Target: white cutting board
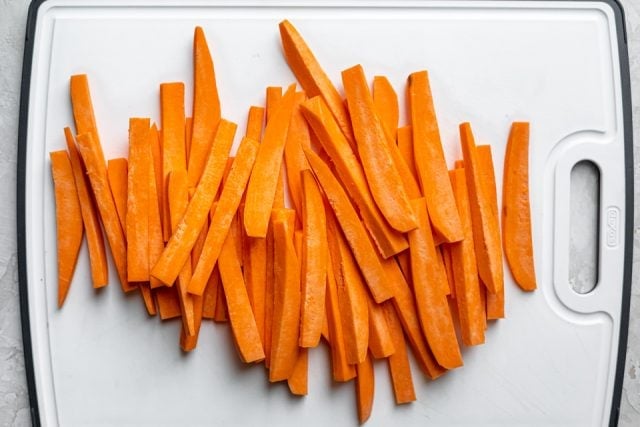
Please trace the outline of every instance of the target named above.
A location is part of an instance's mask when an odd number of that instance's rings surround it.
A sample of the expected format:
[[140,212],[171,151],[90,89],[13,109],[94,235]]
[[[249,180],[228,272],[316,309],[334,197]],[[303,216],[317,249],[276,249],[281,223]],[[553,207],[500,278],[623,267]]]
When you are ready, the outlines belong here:
[[[97,293],[92,288],[85,244],[64,309],[56,309],[56,255],[54,201],[48,151],[65,148],[62,127],[73,124],[68,92],[70,74],[88,73],[101,137],[107,158],[126,155],[128,117],[150,116],[159,122],[159,82],[184,81],[187,86],[187,115],[191,109],[193,28],[203,26],[214,58],[224,117],[243,125],[250,104],[264,104],[264,87],[295,81],[282,56],[277,22],[286,18],[297,26],[334,82],[340,83],[340,71],[361,62],[369,79],[378,74],[387,75],[401,96],[409,72],[428,68],[448,164],[460,156],[456,125],[470,120],[478,142],[492,144],[500,195],[504,150],[511,121],[531,121],[530,186],[538,290],[530,295],[520,292],[506,273],[506,318],[489,326],[485,345],[464,350],[464,366],[431,383],[413,369],[418,400],[411,405],[395,406],[385,363],[376,363],[376,395],[369,426],[604,425],[609,422],[620,331],[624,252],[625,207],[623,98],[614,9],[602,2],[499,1],[471,2],[371,1],[152,1],[44,1],[37,13],[28,114],[25,181],[26,283],[39,417],[44,426],[140,425],[195,426],[201,425],[356,426],[354,384],[331,385],[327,348],[311,351],[308,397],[293,398],[283,384],[268,385],[263,366],[243,366],[235,353],[228,326],[204,321],[197,350],[185,356],[178,347],[179,321],[164,323],[147,316],[138,295],[123,295],[111,264],[111,286]],[[568,280],[569,222],[569,173],[575,162],[592,159],[601,170],[601,226],[599,284],[588,296],[572,291]]]

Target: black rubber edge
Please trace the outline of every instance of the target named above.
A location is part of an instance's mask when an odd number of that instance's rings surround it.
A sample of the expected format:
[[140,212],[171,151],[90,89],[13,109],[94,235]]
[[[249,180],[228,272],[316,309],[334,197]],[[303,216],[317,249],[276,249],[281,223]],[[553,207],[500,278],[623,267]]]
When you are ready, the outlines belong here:
[[30,325],[26,250],[25,205],[26,146],[27,140],[29,97],[36,21],[39,7],[46,0],[33,0],[29,7],[26,29],[22,71],[21,90],[19,113],[17,177],[17,240],[19,291],[22,335],[25,368],[29,397],[31,421],[33,426],[41,426],[36,386]]
[[[623,7],[619,0],[587,0],[608,4],[615,14],[621,76],[625,148],[625,254],[623,280],[623,288],[617,361],[609,424],[612,427],[618,424],[625,369],[632,279],[633,231],[634,209],[633,150],[633,135],[629,62],[625,16]],[[30,83],[36,22],[39,8],[46,0],[32,0],[29,9],[27,21],[23,61],[19,118],[17,180],[17,224],[18,268],[22,337],[32,425],[41,426],[37,396],[31,339],[26,261],[25,195],[26,153]]]

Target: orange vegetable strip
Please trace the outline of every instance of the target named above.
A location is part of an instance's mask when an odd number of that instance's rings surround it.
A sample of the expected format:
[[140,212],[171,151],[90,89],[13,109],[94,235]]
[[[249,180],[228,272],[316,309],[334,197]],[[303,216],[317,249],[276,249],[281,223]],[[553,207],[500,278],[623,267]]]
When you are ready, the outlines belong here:
[[139,286],[145,308],[149,316],[156,316],[157,312],[156,304],[150,287],[149,282],[139,282]]
[[151,127],[149,132],[151,152],[153,160],[154,171],[156,183],[156,189],[158,196],[158,202],[161,214],[162,216],[163,196],[164,190],[163,167],[161,139],[161,133],[157,128],[155,122]]
[[487,286],[490,293],[498,293],[503,286],[502,253],[502,248],[499,229],[497,207],[492,204],[489,186],[483,185],[483,179],[487,178],[478,154],[470,124],[464,122],[460,127],[460,135],[465,167],[466,178],[469,192],[473,226],[474,230],[474,241],[480,277]]
[[422,332],[418,313],[414,296],[401,271],[397,263],[392,259],[382,260],[382,263],[388,283],[393,289],[394,297],[392,301],[415,356],[420,368],[427,377],[434,379],[440,376],[446,372],[436,361],[428,345]]
[[488,317],[486,314],[487,314],[489,310],[488,295],[487,289],[486,287],[480,278],[478,278],[478,279],[480,286],[480,294],[481,306],[484,310],[485,312],[485,317],[483,320],[484,330],[486,330],[488,325],[487,321]]
[[[209,211],[221,182],[227,157],[232,144],[236,129],[236,125],[223,119],[220,123],[206,164],[192,200],[189,204],[183,217],[177,218],[178,222],[173,233],[156,265],[152,269],[151,274],[164,283],[168,284],[173,282],[178,275],[181,267],[188,260],[190,253],[207,218]],[[202,278],[200,296],[204,290],[208,276]]]
[[89,254],[91,272],[93,287],[98,288],[108,285],[108,267],[103,236],[98,216],[84,171],[84,167],[73,136],[70,128],[66,127],[64,130],[70,162],[72,167],[80,205],[84,228],[86,232]]
[[[501,241],[499,220],[499,210],[497,204],[497,193],[494,168],[490,145],[480,145],[476,147],[479,162],[481,179],[480,182],[484,189],[484,193],[488,196],[491,215],[490,216],[493,227],[498,230],[498,241]],[[487,315],[489,319],[496,319],[504,317],[504,284],[502,278],[503,271],[501,265],[500,269],[501,279],[498,283],[502,283],[495,294],[489,293],[487,300]],[[502,251],[499,256],[502,257]]]
[[190,117],[186,117],[185,120],[185,149],[187,165],[189,163],[191,144],[192,137],[193,119]]
[[389,357],[395,352],[395,348],[391,334],[387,324],[384,312],[383,305],[392,305],[391,301],[386,301],[381,304],[377,304],[367,292],[367,296],[369,319],[369,335],[368,346],[373,357],[377,359]]
[[262,134],[265,118],[265,108],[257,106],[251,106],[249,110],[246,128],[245,136],[260,142]]
[[384,272],[377,256],[376,250],[368,237],[364,227],[350,201],[344,189],[337,180],[327,165],[311,149],[305,149],[305,153],[310,164],[333,210],[368,286],[375,300],[379,303],[394,296],[384,278]]
[[207,216],[199,233],[195,243],[191,252],[191,257],[192,269],[195,269],[198,260],[203,249],[206,238],[206,235],[208,231],[208,211]]
[[258,150],[258,142],[247,138],[243,138],[223,189],[217,206],[211,219],[209,228],[203,249],[189,286],[189,292],[196,295],[202,295],[219,254],[222,246],[231,226],[232,221],[235,216]]
[[125,158],[116,158],[114,159],[109,159],[107,165],[107,172],[109,181],[109,185],[115,203],[118,216],[121,226],[126,237],[126,216],[127,210],[128,178],[128,160]]
[[414,159],[423,194],[426,199],[432,226],[447,242],[454,242],[462,239],[462,229],[448,175],[447,167],[442,146],[427,71],[420,71],[410,74],[408,81],[408,100],[413,133]]
[[337,288],[338,298],[347,363],[354,364],[362,362],[367,354],[369,338],[369,324],[367,300],[367,291],[353,256],[333,214],[329,212],[327,216],[327,232],[330,256],[332,257],[332,265],[336,266],[334,271]]
[[213,62],[203,29],[197,25],[194,31],[193,49],[194,79],[193,114],[193,125],[189,155],[188,172],[190,187],[196,187],[205,168],[213,137],[221,119],[221,110]]
[[[448,285],[449,291],[449,295],[452,299],[456,299],[456,288],[453,269],[452,257],[451,253],[453,244],[443,244],[438,247],[443,264],[445,269]],[[454,195],[456,191],[454,187]],[[462,220],[462,212],[461,215],[461,222]],[[463,226],[464,229],[464,223]]]
[[[149,194],[148,207],[148,237],[149,267],[154,266],[164,249],[164,242],[162,226],[160,194],[163,182],[161,172],[162,165],[160,157],[158,136],[154,124],[147,134],[148,138],[148,147],[147,152],[149,168],[148,169]],[[153,276],[149,277],[150,287],[153,289],[165,285]],[[160,174],[156,173],[159,169]]]
[[218,265],[226,299],[229,319],[238,351],[243,362],[248,363],[263,360],[265,356],[253,313],[251,308],[235,246],[236,240],[232,234],[228,234],[222,247],[218,261]]
[[159,315],[162,320],[167,320],[181,316],[180,302],[179,301],[177,287],[161,287],[153,290],[155,296]]
[[365,360],[364,360],[356,365],[357,376],[356,377],[356,388],[357,408],[358,416],[360,424],[365,423],[370,417],[373,405],[374,393],[374,375],[373,362],[369,354],[367,352]]
[[[416,168],[414,156],[413,137],[412,133],[413,133],[412,127],[409,125],[397,129],[397,143],[398,149],[408,168],[414,179],[418,180],[418,175]],[[413,197],[410,193],[409,196]]]
[[193,334],[190,334],[184,330],[184,328],[181,329],[180,340],[180,347],[183,351],[188,352],[193,350],[196,348],[203,317],[203,311],[204,297],[194,296],[193,297],[194,325],[195,330]]
[[[188,205],[188,181],[186,170],[181,169],[170,172],[169,176],[167,189],[170,219],[172,228],[172,234],[176,233],[180,219],[183,217]],[[194,297],[186,292],[191,280],[192,272],[190,259],[188,258],[182,262],[176,282],[182,315],[183,324],[183,328],[188,335],[195,335]],[[172,283],[173,281],[163,283]]]
[[308,348],[300,348],[297,361],[296,362],[293,370],[288,380],[288,385],[292,394],[302,396],[308,393]]
[[296,214],[293,210],[283,209],[274,212],[275,217],[273,223],[274,245],[274,304],[271,355],[269,378],[271,382],[284,380],[290,377],[298,357],[298,343],[300,312],[300,270],[294,247],[292,221],[287,217]]
[[399,173],[392,159],[389,145],[386,140],[384,129],[376,113],[372,97],[363,70],[359,64],[342,72],[342,78],[359,154],[368,183],[375,201],[390,225],[398,231],[405,232],[417,228],[416,218],[411,209],[411,205]]
[[326,297],[325,299],[325,311],[323,315],[323,324],[321,332],[321,336],[325,339],[327,343],[330,343],[329,330],[326,311]]
[[355,140],[348,112],[341,96],[320,65],[303,38],[289,21],[285,20],[279,24],[280,34],[285,58],[294,75],[306,93],[310,97],[321,96],[327,105],[346,140],[353,150],[356,150]]
[[327,257],[327,279],[326,302],[327,323],[328,327],[332,366],[332,374],[334,381],[341,382],[345,382],[354,378],[356,374],[355,367],[347,362],[344,335],[342,326],[341,313],[338,301],[338,293],[336,279],[336,274],[342,274],[338,272],[340,267],[336,265],[336,271],[334,271],[332,257]]
[[215,316],[218,291],[220,285],[220,277],[218,268],[217,263],[209,279],[203,295],[203,318],[208,319],[213,319]]
[[[184,83],[180,82],[174,83],[164,83],[160,85],[162,129],[162,153],[164,185],[164,191],[165,195],[167,191],[167,181],[169,173],[178,170],[186,170],[185,127],[184,96]],[[163,234],[166,242],[168,241],[171,234],[171,221],[168,221],[169,215],[169,203],[165,200],[163,219]]]
[[216,312],[214,318],[214,322],[228,322],[228,312],[227,308],[226,299],[224,292],[223,286],[220,285],[218,289],[217,299],[216,304]]
[[301,171],[310,167],[302,149],[303,146],[310,147],[310,135],[308,125],[301,111],[300,104],[305,100],[305,96],[304,92],[297,92],[294,106],[284,151],[284,157],[287,173],[287,181],[292,202],[297,212],[302,212],[302,187],[300,175]]
[[301,261],[301,291],[302,295],[300,340],[299,345],[303,347],[314,347],[319,344],[325,309],[326,277],[326,260],[328,255],[327,238],[327,227],[323,201],[321,193],[311,171],[306,169],[301,172],[303,197],[302,210],[303,237],[300,257]]
[[356,204],[365,224],[381,253],[387,258],[406,249],[408,244],[404,236],[388,224],[375,202],[370,192],[362,166],[340,130],[329,109],[321,98],[316,97],[302,103],[302,111],[314,133],[331,159],[336,169],[338,175]]
[[536,281],[533,257],[533,248],[531,226],[531,217],[529,193],[529,161],[528,157],[529,143],[529,122],[513,122],[507,145],[504,167],[502,215],[503,246],[508,265],[515,281],[523,291],[532,291],[536,289]]
[[149,172],[150,156],[149,137],[150,119],[131,118],[129,122],[129,165],[128,169],[126,223],[128,280],[132,282],[148,282],[150,266],[149,261]]
[[274,296],[274,247],[273,224],[273,215],[270,216],[270,223],[265,240],[265,250],[266,254],[265,271],[264,311],[264,336],[265,358],[265,367],[270,368],[273,322]]
[[445,368],[452,369],[462,365],[462,359],[451,315],[446,298],[437,282],[446,282],[446,274],[441,263],[437,261],[438,256],[433,241],[426,205],[424,199],[413,200],[413,206],[419,220],[420,228],[409,233],[412,273],[415,297],[422,329],[438,363]]
[[72,107],[76,130],[76,135],[87,133],[91,133],[96,143],[96,149],[100,158],[104,158],[97,127],[89,86],[88,79],[86,74],[80,74],[70,76],[70,94]]
[[295,85],[291,85],[283,97],[266,126],[246,192],[244,219],[244,227],[248,235],[252,237],[265,237],[267,231],[271,209],[273,205],[278,181],[278,172],[281,168],[283,152],[294,102],[295,98]]
[[471,214],[467,187],[464,169],[454,169],[450,175],[463,226],[465,237],[463,241],[450,245],[450,253],[453,270],[456,293],[456,301],[460,324],[461,335],[463,343],[468,346],[481,344],[485,342],[484,332],[485,310],[481,304],[480,289],[473,240],[473,232],[471,222]]
[[267,251],[266,238],[252,238],[245,235],[245,256],[243,272],[249,298],[261,339],[264,346],[265,338],[265,290],[267,259]]
[[396,93],[386,76],[374,76],[372,94],[376,112],[387,137],[387,143],[396,145],[396,137],[399,120],[399,109],[398,98]]
[[274,196],[273,209],[280,209],[285,208],[285,195],[284,180],[284,176],[286,173],[284,167],[284,162],[280,168],[278,174],[275,194]]
[[68,154],[65,150],[50,152],[50,156],[55,196],[56,215],[58,282],[58,308],[62,307],[68,293],[75,269],[83,237],[83,226],[81,208],[72,167]]
[[117,213],[116,207],[109,187],[106,164],[104,158],[99,155],[102,151],[91,133],[85,133],[77,136],[78,148],[83,159],[90,182],[107,239],[116,267],[122,288],[126,293],[137,288],[129,284],[127,280],[127,269],[126,240]]
[[272,117],[276,110],[277,105],[283,96],[282,87],[276,86],[270,86],[266,88],[266,108],[265,115],[267,124],[269,120]]
[[409,251],[405,251],[395,256],[398,264],[407,283],[412,289],[412,280],[411,273],[410,256]]
[[411,402],[416,400],[416,396],[411,373],[411,369],[407,351],[405,339],[403,333],[402,326],[394,308],[391,304],[383,304],[382,306],[395,350],[396,351],[387,358],[396,404],[402,404]]

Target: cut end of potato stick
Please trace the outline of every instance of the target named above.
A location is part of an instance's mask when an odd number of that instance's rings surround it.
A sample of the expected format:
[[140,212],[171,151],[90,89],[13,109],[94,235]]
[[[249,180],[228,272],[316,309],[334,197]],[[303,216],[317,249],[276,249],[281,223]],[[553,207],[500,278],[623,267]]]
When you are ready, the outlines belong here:
[[537,289],[534,262],[531,223],[531,214],[529,192],[529,122],[513,122],[507,145],[504,166],[502,213],[503,244],[505,256],[514,280],[522,290],[531,291]]
[[301,348],[299,352],[297,360],[292,373],[288,380],[288,385],[292,394],[299,396],[307,395],[308,391],[308,348]]
[[344,183],[349,194],[356,204],[366,226],[383,256],[387,258],[405,250],[408,246],[406,239],[402,234],[390,226],[375,203],[369,189],[363,169],[353,150],[349,145],[324,101],[319,96],[305,101],[302,105],[302,111],[313,132],[324,149],[323,153],[327,154],[332,160],[340,180]]
[[401,177],[392,158],[384,129],[376,111],[364,72],[359,64],[342,72],[342,78],[359,155],[372,195],[378,206],[391,226],[402,233],[417,228],[417,223]]
[[246,191],[244,218],[244,227],[249,237],[266,237],[270,213],[274,203],[279,173],[282,162],[283,152],[295,98],[295,84],[290,86],[277,106],[273,116],[267,123],[264,134]]
[[294,26],[288,21],[284,19],[279,25],[282,44],[285,58],[297,80],[309,97],[321,96],[327,104],[331,112],[352,149],[356,149],[351,123],[347,110],[339,93],[320,65],[305,41]]
[[462,230],[450,183],[439,130],[427,71],[419,71],[411,74],[408,80],[408,101],[413,133],[414,160],[422,189],[422,193],[426,199],[433,228],[450,243],[462,240]]
[[153,290],[155,296],[159,314],[161,320],[168,320],[182,316],[181,315],[180,305],[176,287],[161,287]]
[[377,359],[385,358],[391,356],[395,351],[395,345],[385,317],[384,310],[384,305],[393,305],[389,300],[381,304],[377,304],[367,292],[367,297],[369,317],[369,340],[368,345],[372,356]]
[[498,219],[497,207],[492,207],[491,194],[491,185],[483,182],[487,177],[484,165],[480,160],[471,127],[469,123],[462,123],[460,127],[460,135],[465,167],[465,171],[469,192],[477,262],[480,276],[488,288],[489,292],[495,294],[503,287],[502,254],[502,247]]
[[398,98],[396,93],[386,76],[374,76],[372,88],[372,95],[374,104],[387,138],[389,144],[396,144],[396,136],[399,119],[399,107]]
[[70,76],[70,94],[73,113],[77,135],[90,132],[97,143],[100,156],[104,158],[100,142],[89,86],[88,78],[86,74],[79,74]]
[[355,385],[356,387],[357,407],[358,417],[360,424],[365,423],[369,418],[371,414],[373,405],[375,384],[374,379],[374,373],[373,362],[370,356],[367,354],[363,362],[356,365],[356,369],[357,373]]
[[58,273],[58,308],[61,308],[67,296],[74,273],[82,241],[84,226],[83,228],[81,209],[71,162],[66,150],[50,152],[51,164],[55,197]]
[[302,213],[303,235],[301,254],[302,303],[301,314],[300,347],[314,347],[319,344],[325,309],[326,277],[326,267],[328,254],[327,239],[327,227],[323,201],[320,191],[311,171],[307,169],[301,172],[302,184]]
[[108,268],[103,236],[99,218],[93,199],[88,181],[84,171],[84,167],[73,136],[70,128],[66,127],[64,131],[69,157],[73,171],[81,210],[83,223],[86,234],[89,254],[92,282],[94,288],[100,288],[108,285]]
[[258,106],[251,106],[249,110],[245,134],[247,138],[250,138],[256,141],[260,141],[262,137],[263,126],[265,121],[265,108]]
[[406,344],[401,323],[392,304],[386,303],[382,307],[395,350],[396,351],[387,358],[396,404],[402,404],[411,402],[416,400],[416,398]]

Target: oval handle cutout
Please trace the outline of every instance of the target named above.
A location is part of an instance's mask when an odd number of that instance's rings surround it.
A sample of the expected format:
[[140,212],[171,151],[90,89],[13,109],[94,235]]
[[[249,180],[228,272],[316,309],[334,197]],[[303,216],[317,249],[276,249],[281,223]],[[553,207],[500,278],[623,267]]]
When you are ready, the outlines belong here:
[[585,160],[575,164],[571,171],[570,184],[570,213],[569,282],[574,291],[580,294],[587,294],[595,288],[598,282],[599,272],[599,227],[600,195],[600,170],[593,162]]

